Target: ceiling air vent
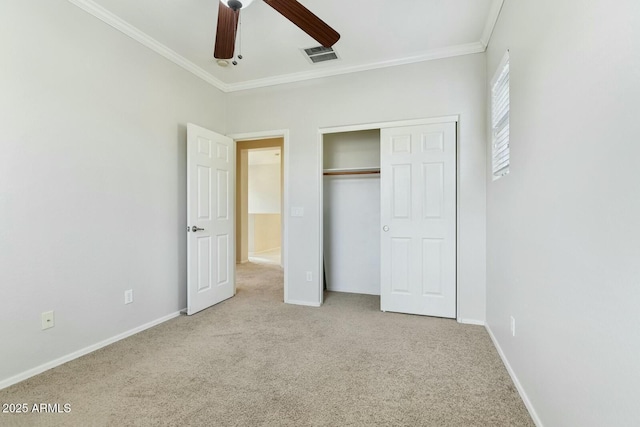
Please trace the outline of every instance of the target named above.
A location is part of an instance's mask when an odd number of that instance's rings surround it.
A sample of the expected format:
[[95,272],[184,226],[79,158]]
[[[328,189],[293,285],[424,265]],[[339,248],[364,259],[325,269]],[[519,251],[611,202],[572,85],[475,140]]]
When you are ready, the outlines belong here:
[[317,46],[319,47],[315,47],[304,49],[303,50],[306,56],[311,63],[316,63],[339,59],[335,51],[331,47],[327,48],[322,46]]

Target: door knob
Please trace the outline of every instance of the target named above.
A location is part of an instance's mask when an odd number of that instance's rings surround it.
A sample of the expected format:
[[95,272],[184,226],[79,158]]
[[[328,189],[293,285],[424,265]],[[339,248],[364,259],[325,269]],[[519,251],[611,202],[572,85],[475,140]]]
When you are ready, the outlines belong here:
[[385,225],[384,227],[383,225],[383,230],[384,232],[388,232],[389,230],[389,226]]
[[193,226],[192,229],[193,232],[199,231],[203,231],[204,229],[205,228],[200,228],[196,226]]

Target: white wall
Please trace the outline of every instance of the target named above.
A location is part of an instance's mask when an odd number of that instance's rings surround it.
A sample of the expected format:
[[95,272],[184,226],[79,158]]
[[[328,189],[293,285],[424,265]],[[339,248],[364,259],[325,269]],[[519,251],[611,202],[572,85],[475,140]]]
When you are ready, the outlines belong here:
[[[280,163],[253,165],[249,164],[248,181],[248,212],[251,214],[279,214],[281,211],[281,192]],[[253,152],[249,151],[249,159]]]
[[[180,310],[186,306],[186,122],[192,122],[224,133],[225,109],[221,92],[64,0],[3,0],[0,4],[0,218],[0,384],[15,375]],[[56,327],[46,331],[40,331],[40,313],[55,309]],[[134,289],[134,304],[123,305],[124,289]]]
[[[254,132],[277,129],[290,129],[290,206],[304,208],[304,217],[291,217],[289,223],[289,259],[286,265],[289,283],[288,301],[315,304],[321,300],[319,278],[320,242],[319,229],[322,218],[319,200],[320,172],[318,128],[460,114],[459,169],[459,274],[458,281],[459,317],[483,322],[485,314],[485,142],[485,54],[477,54],[422,63],[232,93],[228,97],[228,133]],[[311,271],[315,280],[311,283],[305,280],[305,271]]]
[[[506,48],[510,48],[511,92],[511,174],[487,185],[488,282],[487,322],[542,424],[549,426],[612,426],[637,425],[640,415],[639,397],[640,373],[640,172],[640,122],[637,115],[640,96],[640,4],[635,0],[608,1],[546,0],[531,2],[507,0],[488,49],[488,75],[490,79]],[[516,317],[516,338],[509,333],[509,315]]]
[[380,271],[380,222],[380,175],[350,175],[348,176],[324,176],[323,194],[324,198],[323,239],[325,279],[329,291],[357,293],[380,295],[381,278]]
[[328,133],[323,136],[323,163],[325,169],[342,169],[355,168],[380,167],[380,129],[350,132]]

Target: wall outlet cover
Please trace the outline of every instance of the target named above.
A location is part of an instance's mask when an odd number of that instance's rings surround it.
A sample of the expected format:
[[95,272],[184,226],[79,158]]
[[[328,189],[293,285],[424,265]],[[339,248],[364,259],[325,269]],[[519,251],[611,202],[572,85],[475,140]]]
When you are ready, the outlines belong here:
[[55,326],[54,311],[49,311],[47,312],[43,312],[41,316],[42,328],[42,330],[45,330],[51,328]]

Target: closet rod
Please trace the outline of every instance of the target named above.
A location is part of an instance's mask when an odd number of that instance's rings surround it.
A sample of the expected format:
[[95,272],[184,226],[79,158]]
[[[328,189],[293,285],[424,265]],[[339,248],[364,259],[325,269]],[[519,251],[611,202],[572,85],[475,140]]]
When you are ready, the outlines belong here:
[[342,175],[352,175],[373,174],[380,174],[380,170],[361,170],[357,171],[328,171],[323,173],[323,175],[327,176]]

